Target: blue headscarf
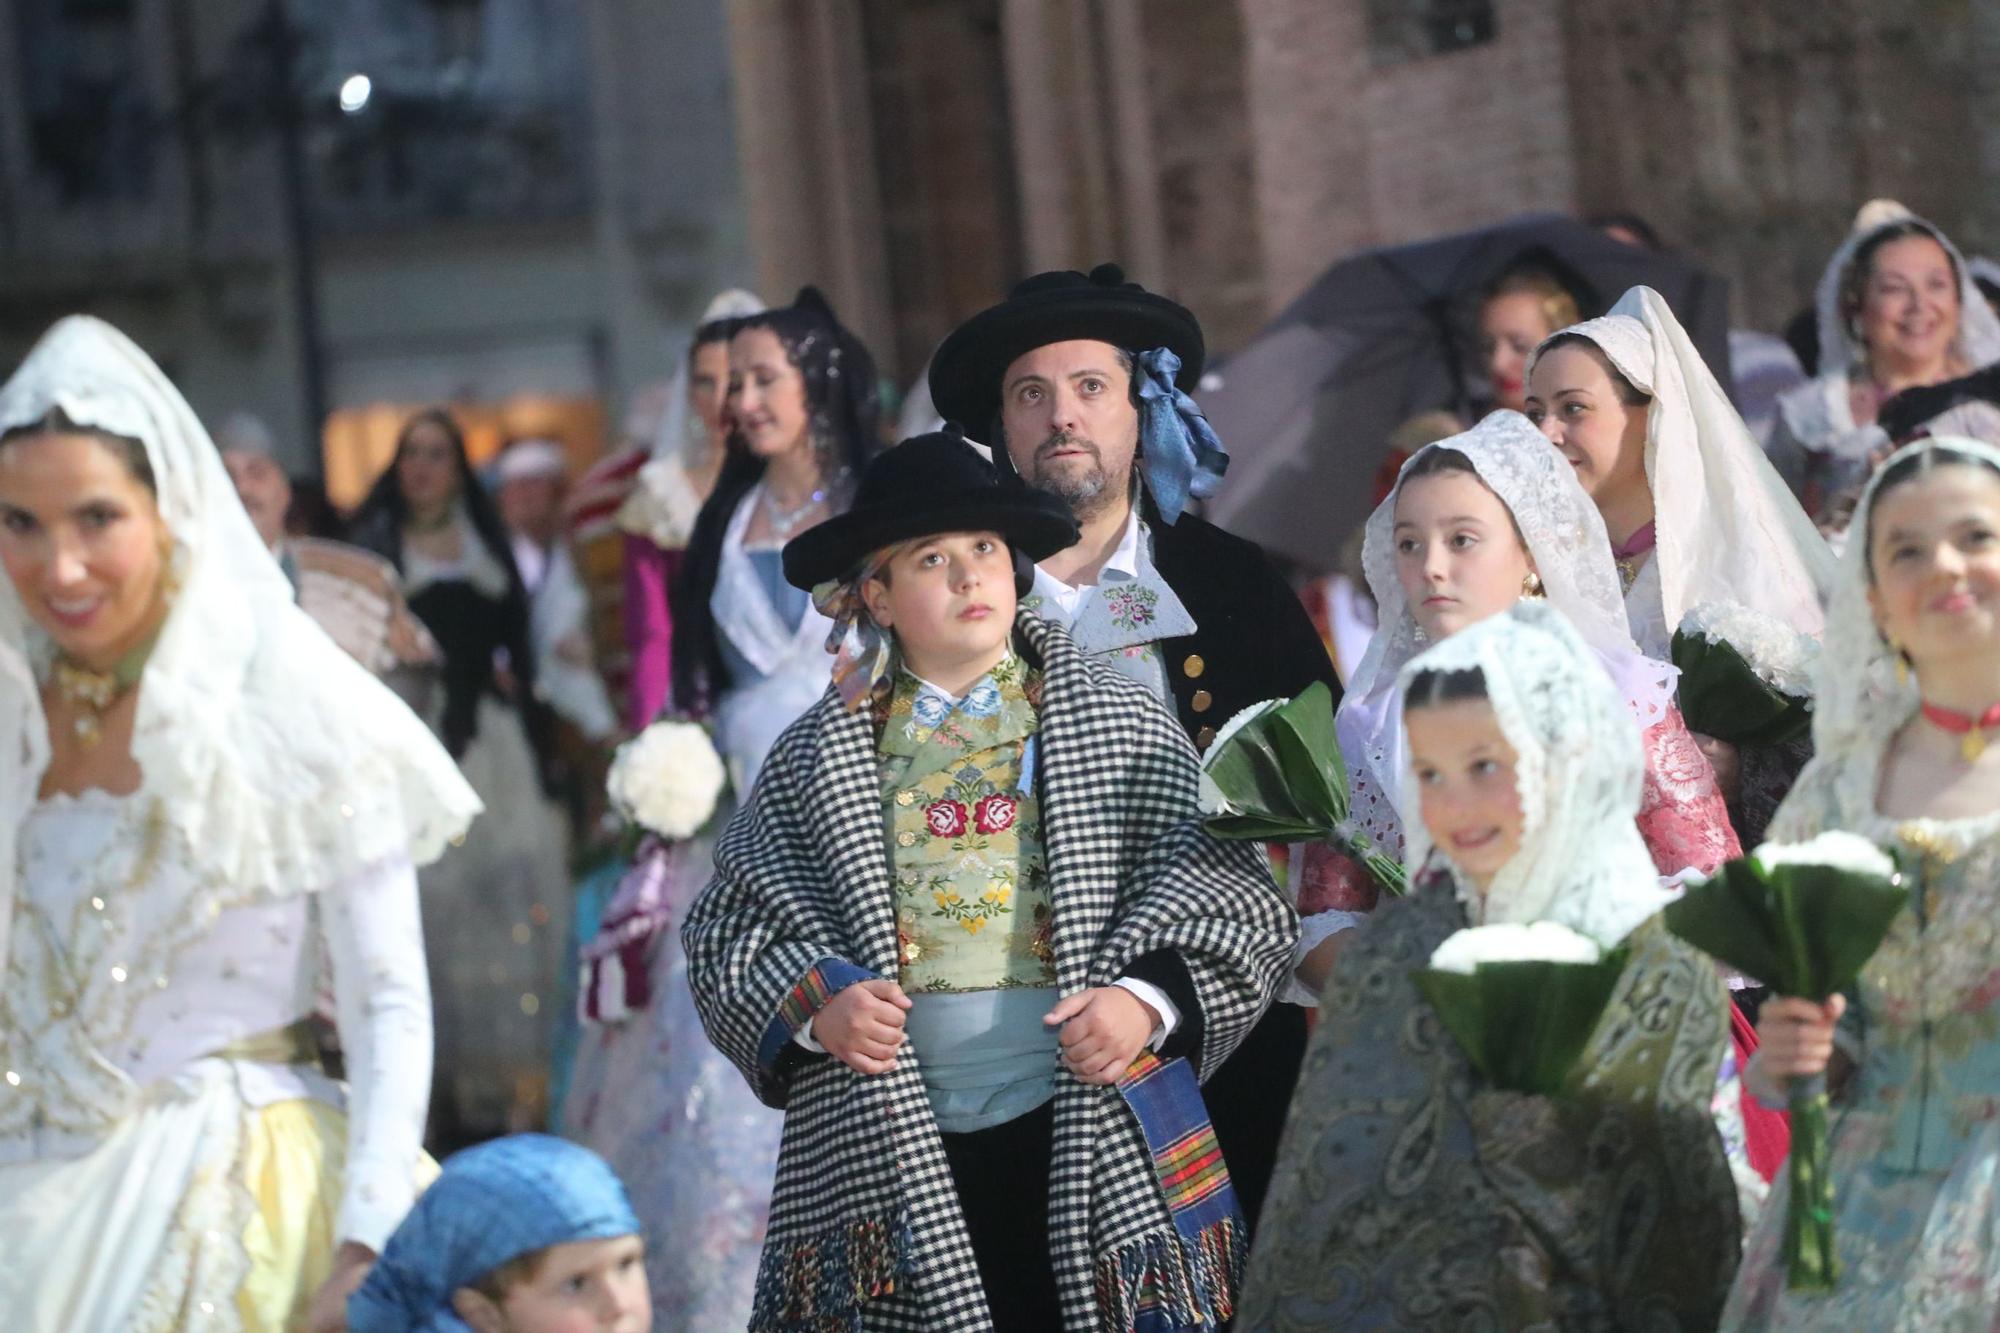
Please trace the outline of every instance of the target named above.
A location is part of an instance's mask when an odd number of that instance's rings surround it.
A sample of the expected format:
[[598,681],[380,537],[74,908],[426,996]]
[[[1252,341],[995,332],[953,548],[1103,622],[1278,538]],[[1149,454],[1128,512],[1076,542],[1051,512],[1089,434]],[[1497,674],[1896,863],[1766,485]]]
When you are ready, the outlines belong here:
[[1229,457],[1198,405],[1174,384],[1183,362],[1174,352],[1163,346],[1137,355],[1137,387],[1139,399],[1140,465],[1149,490],[1162,519],[1168,526],[1176,522],[1191,498],[1205,498],[1216,492],[1227,468]]
[[347,1314],[349,1333],[471,1333],[452,1308],[451,1295],[515,1258],[563,1243],[619,1238],[642,1230],[619,1179],[601,1159],[585,1148],[552,1136],[528,1134],[499,1139],[456,1153],[396,1230],[362,1285],[349,1299]]

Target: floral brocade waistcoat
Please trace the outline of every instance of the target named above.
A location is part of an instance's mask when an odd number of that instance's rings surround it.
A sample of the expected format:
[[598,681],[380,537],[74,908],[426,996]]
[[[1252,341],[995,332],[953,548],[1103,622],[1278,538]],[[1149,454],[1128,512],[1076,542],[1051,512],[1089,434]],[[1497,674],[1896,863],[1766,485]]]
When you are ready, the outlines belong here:
[[1020,658],[1011,655],[955,702],[904,670],[884,705],[878,705],[878,755],[898,927],[900,985],[913,994],[1056,986],[1051,940],[1052,909],[1032,771],[1042,677]]

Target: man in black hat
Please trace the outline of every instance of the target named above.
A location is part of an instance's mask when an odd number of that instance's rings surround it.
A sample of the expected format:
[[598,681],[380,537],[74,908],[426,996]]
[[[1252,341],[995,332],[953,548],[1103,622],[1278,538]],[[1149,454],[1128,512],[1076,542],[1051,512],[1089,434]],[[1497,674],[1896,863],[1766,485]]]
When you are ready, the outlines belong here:
[[[946,338],[931,363],[929,386],[938,412],[992,443],[996,466],[1069,501],[1081,527],[1079,542],[1042,561],[1024,606],[1067,628],[1082,652],[1146,683],[1172,708],[1199,749],[1234,712],[1266,699],[1295,696],[1318,680],[1340,695],[1330,658],[1297,597],[1258,547],[1185,512],[1189,500],[1213,493],[1228,457],[1186,391],[1198,382],[1206,353],[1200,326],[1188,309],[1125,280],[1119,267],[1106,263],[1089,272],[1049,272],[1025,280],[1001,303],[972,318]],[[1233,1057],[1212,1073],[1203,1090],[1247,1215],[1255,1225],[1307,1037],[1303,1008],[1278,1002]]]

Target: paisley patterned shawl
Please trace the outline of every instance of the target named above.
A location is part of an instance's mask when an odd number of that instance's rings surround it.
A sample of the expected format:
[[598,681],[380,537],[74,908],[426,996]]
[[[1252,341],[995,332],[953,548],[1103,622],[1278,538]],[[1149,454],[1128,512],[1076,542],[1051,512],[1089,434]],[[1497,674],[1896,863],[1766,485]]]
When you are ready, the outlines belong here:
[[[753,1329],[989,1329],[982,1288],[914,1052],[906,1050],[893,1072],[871,1079],[768,1035],[797,993],[854,975],[896,976],[898,947],[871,712],[848,712],[832,690],[780,738],[750,799],[718,843],[715,879],[693,906],[682,931],[692,988],[708,1035],[786,1120]],[[1296,918],[1253,844],[1215,842],[1198,825],[1193,751],[1178,723],[1144,687],[1085,659],[1064,632],[1023,611],[1015,646],[1044,671],[1038,785],[1051,887],[1057,979],[1063,994],[1115,981],[1137,959],[1168,950],[1185,965],[1199,1011],[1181,1015],[1200,1071],[1214,1070],[1232,1052],[1270,1001],[1296,941]],[[1173,1306],[1201,1261],[1180,1245],[1138,1124],[1114,1088],[1088,1087],[1059,1072],[1050,1185],[1051,1246],[1068,1329],[1130,1328],[1130,1311],[1161,1297]],[[1190,1323],[1185,1302],[1168,1311],[1171,1328]]]
[[1240,1330],[1373,1329],[1713,1329],[1736,1265],[1739,1229],[1733,1184],[1708,1108],[1728,1032],[1727,997],[1711,966],[1651,920],[1634,933],[1632,960],[1580,1064],[1572,1092],[1556,1100],[1486,1088],[1407,977],[1466,919],[1447,876],[1434,875],[1405,898],[1387,902],[1342,956],[1328,985],[1297,1092],[1236,1325]]

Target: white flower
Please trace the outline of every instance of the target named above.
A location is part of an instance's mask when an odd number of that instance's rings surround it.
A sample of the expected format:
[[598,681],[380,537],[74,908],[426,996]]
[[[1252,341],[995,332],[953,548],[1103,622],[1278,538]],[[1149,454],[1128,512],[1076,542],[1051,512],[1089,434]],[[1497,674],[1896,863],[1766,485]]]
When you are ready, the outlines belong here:
[[1600,961],[1603,950],[1588,937],[1553,921],[1539,921],[1526,924],[1499,924],[1461,929],[1440,944],[1430,959],[1432,969],[1471,975],[1481,963],[1536,962],[1591,964]]
[[1819,642],[1779,620],[1738,603],[1709,602],[1696,605],[1685,614],[1679,631],[1714,642],[1728,644],[1740,654],[1762,680],[1784,693],[1800,700],[1812,697],[1811,677],[1820,652]]
[[1829,830],[1805,842],[1789,844],[1765,843],[1755,850],[1753,857],[1767,872],[1786,865],[1822,866],[1853,874],[1889,879],[1898,872],[1893,860],[1877,845],[1865,837],[1841,830]]
[[729,780],[725,767],[705,729],[691,722],[657,722],[617,749],[609,774],[607,786],[611,799],[627,817],[660,836],[678,840],[690,837],[708,823]]

